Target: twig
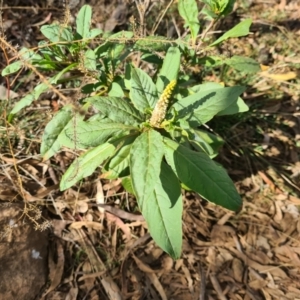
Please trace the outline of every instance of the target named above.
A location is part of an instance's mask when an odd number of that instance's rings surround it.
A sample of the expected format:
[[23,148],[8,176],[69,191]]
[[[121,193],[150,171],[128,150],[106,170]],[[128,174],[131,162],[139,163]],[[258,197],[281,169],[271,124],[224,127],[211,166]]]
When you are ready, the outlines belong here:
[[140,24],[142,28],[142,36],[145,36],[146,32],[145,24],[144,19],[145,21],[145,15],[146,11],[149,6],[150,2],[149,0],[145,0],[145,2],[143,3],[141,3],[141,0],[139,0],[139,4],[137,0],[134,0],[135,3],[139,14],[140,20]]
[[210,279],[213,286],[218,295],[219,299],[223,300],[227,300],[227,299],[223,294],[221,287],[215,275],[216,274],[210,274]]
[[200,276],[201,278],[200,291],[199,300],[205,300],[206,284],[206,279],[203,267],[202,266],[201,260],[199,263]]
[[162,19],[165,15],[167,11],[174,1],[175,0],[171,0],[168,4],[163,12],[160,16],[159,18],[154,25],[151,32],[151,35],[153,35],[157,29]]
[[205,30],[201,35],[201,39],[196,47],[196,53],[202,44],[207,34],[216,22],[217,21],[213,19],[209,24],[207,28]]

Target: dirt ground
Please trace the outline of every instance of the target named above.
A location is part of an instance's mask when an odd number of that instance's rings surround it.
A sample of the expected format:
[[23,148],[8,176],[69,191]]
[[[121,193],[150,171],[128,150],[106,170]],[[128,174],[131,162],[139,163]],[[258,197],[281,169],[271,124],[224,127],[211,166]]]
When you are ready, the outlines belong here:
[[[53,299],[152,299],[187,300],[222,299],[243,300],[300,299],[300,220],[299,215],[300,197],[300,120],[299,109],[300,83],[299,79],[300,59],[300,4],[296,1],[241,1],[242,14],[237,9],[228,21],[222,21],[220,27],[247,17],[253,17],[252,35],[218,50],[243,55],[250,55],[274,71],[271,75],[261,74],[248,83],[249,88],[244,98],[251,107],[256,107],[246,121],[229,124],[227,128],[219,128],[227,142],[218,159],[227,169],[244,201],[243,209],[236,214],[211,204],[188,192],[184,196],[183,232],[184,238],[182,257],[175,262],[155,244],[147,232],[145,221],[139,214],[126,212],[120,207],[135,208],[135,201],[122,190],[119,181],[95,181],[85,183],[81,190],[70,189],[63,193],[58,190],[62,158],[58,156],[50,163],[42,162],[38,154],[39,141],[44,125],[51,119],[51,99],[43,98],[40,110],[36,109],[40,119],[36,122],[36,114],[32,113],[28,129],[32,142],[25,149],[19,141],[13,150],[14,156],[0,143],[0,299],[10,300]],[[40,26],[60,19],[64,1],[53,0],[37,1],[8,0],[3,2],[2,17],[7,39],[12,44],[34,48],[41,39]],[[134,1],[96,1],[73,0],[69,3],[74,17],[82,4],[90,4],[93,8],[93,26],[116,31],[126,28],[130,16],[136,14]],[[16,100],[30,90],[38,80],[31,76],[21,77],[14,95]],[[93,204],[98,197],[105,197],[114,207],[109,206],[100,209]],[[21,126],[25,120],[20,120],[19,127],[10,129],[18,135],[28,135]],[[19,197],[18,189],[19,179],[27,192],[25,200]],[[153,10],[166,6],[167,1],[153,1]],[[0,77],[0,85],[5,85],[4,79]],[[6,67],[2,59],[0,69]],[[165,23],[159,30],[164,30]],[[12,145],[15,138],[12,134]]]

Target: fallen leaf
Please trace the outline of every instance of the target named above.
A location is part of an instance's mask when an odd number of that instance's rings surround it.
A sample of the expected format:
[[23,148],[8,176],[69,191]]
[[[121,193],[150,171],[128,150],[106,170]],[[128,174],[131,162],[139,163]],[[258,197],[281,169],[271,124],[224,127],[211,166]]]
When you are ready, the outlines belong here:
[[294,79],[297,77],[297,73],[293,72],[290,72],[278,74],[271,74],[266,71],[262,72],[259,74],[263,77],[265,77],[278,81],[286,81]]

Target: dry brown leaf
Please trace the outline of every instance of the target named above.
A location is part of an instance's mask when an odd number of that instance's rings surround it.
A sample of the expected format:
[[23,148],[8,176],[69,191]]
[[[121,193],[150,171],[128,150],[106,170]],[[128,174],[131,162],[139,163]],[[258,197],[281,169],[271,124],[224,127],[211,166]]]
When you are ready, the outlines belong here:
[[122,230],[125,235],[127,243],[131,238],[131,231],[127,224],[124,223],[121,219],[116,216],[109,213],[107,213],[105,214],[108,221],[113,222]]
[[260,73],[260,76],[272,79],[278,81],[286,81],[294,79],[297,77],[297,73],[295,72],[290,72],[278,74],[271,74],[266,71]]
[[[79,238],[78,241],[79,242],[82,249],[84,249],[87,255],[90,262],[90,264],[93,268],[93,270],[99,274],[104,271],[106,271],[106,266],[105,265],[99,256],[96,250],[90,240],[86,236],[85,232],[83,230],[79,229],[75,229],[72,231],[77,232]],[[107,271],[104,276],[100,276],[100,280],[103,287],[109,298],[109,299],[114,300],[120,300],[122,299],[121,292],[116,284]]]
[[[48,264],[49,270],[49,279],[51,282],[50,286],[44,294],[42,295],[42,299],[45,299],[46,295],[51,292],[60,284],[64,269],[64,263],[65,259],[63,246],[62,245],[59,240],[57,240],[55,246],[56,244],[56,249],[53,249],[53,247],[50,247],[49,260],[49,266]],[[56,257],[55,261],[54,263],[54,257]]]
[[101,282],[110,300],[122,300],[122,297],[121,292],[119,289],[119,288],[110,276],[106,276],[102,277],[101,275]]
[[232,261],[232,267],[233,275],[234,279],[238,282],[242,282],[243,280],[244,267],[242,261],[236,258],[235,257]]
[[266,174],[261,171],[258,171],[258,173],[262,179],[263,179],[266,184],[270,186],[271,190],[274,191],[276,187],[274,184],[269,178]]
[[56,213],[61,214],[67,207],[67,203],[66,205],[65,201],[60,201],[58,200],[53,203],[54,204],[55,212],[58,212]]
[[268,71],[266,70],[270,69],[270,67],[266,65],[261,64],[260,67],[262,71]]
[[220,226],[223,226],[233,215],[234,217],[234,213],[232,212],[226,212],[228,213],[224,214],[224,216],[218,220],[217,224]]
[[65,299],[66,300],[76,300],[78,295],[78,291],[79,291],[78,287],[71,287],[71,288],[68,293]]
[[193,286],[193,282],[189,269],[184,265],[182,265],[182,268],[181,268],[184,273],[186,279],[188,284],[188,288],[191,294],[192,293],[193,295],[194,291]]
[[68,227],[71,229],[79,229],[83,227],[90,228],[91,228],[98,231],[102,231],[103,229],[103,225],[97,222],[83,221],[77,221],[79,222],[74,222]]
[[219,248],[218,247],[218,252],[219,252],[216,257],[215,262],[214,262],[216,270],[220,269],[225,263],[230,261],[234,258],[233,257],[227,249]]
[[104,184],[103,186],[103,190],[106,191],[107,191],[116,187],[120,185],[122,181],[121,179],[115,179],[117,180],[113,180],[108,183]]
[[294,252],[293,247],[292,247],[286,245],[279,247],[275,248],[275,253],[283,255],[285,255],[288,259],[289,257],[288,262],[289,260],[291,264],[296,265],[300,267],[300,260],[297,254],[297,253]]
[[279,289],[273,289],[266,287],[263,289],[268,292],[270,295],[274,297],[274,299],[278,299],[287,300],[287,299],[284,294],[284,292]]
[[[113,233],[111,237],[111,255],[112,259],[114,259],[116,254],[117,242],[117,238],[118,226],[115,226],[113,230]],[[122,222],[120,219],[119,220]]]
[[215,274],[213,273],[210,274],[210,279],[213,286],[217,294],[219,299],[223,300],[227,300],[227,296],[226,298],[225,295],[224,295],[220,285]]
[[98,206],[97,207],[100,213],[104,214],[105,210],[104,208],[100,206],[101,204],[105,204],[105,199],[103,189],[103,188],[100,178],[97,182],[96,186],[97,190],[96,197],[95,195],[96,199],[96,203],[100,205]]
[[266,273],[269,272],[274,276],[276,276],[282,279],[288,278],[285,272],[278,267],[276,266],[271,265],[269,266],[260,264],[247,257],[245,254],[240,252],[233,248],[230,248],[231,253],[232,252],[238,257],[243,260],[244,264],[262,273]]
[[42,187],[39,189],[38,190],[36,194],[35,195],[36,197],[41,199],[47,196],[53,191],[58,189],[59,187],[59,185],[57,184],[54,185],[46,187]]
[[162,300],[168,300],[168,299],[163,288],[156,275],[157,274],[152,273],[148,273],[150,272],[146,273],[147,277],[148,277],[155,288],[159,294]]
[[52,220],[51,224],[52,224],[53,231],[56,236],[61,238],[62,237],[62,233],[64,229],[65,231],[66,226],[70,224],[71,222],[72,221],[56,220]]
[[211,233],[211,238],[212,242],[219,242],[226,241],[228,240],[228,236],[234,236],[235,234],[235,230],[233,227],[226,225],[221,225],[215,224],[217,225],[214,225],[212,230]]
[[170,256],[167,256],[165,255],[162,260],[162,269],[164,273],[170,272],[173,267],[174,261]]
[[295,219],[292,214],[291,214],[288,212],[285,213],[284,214],[282,221],[281,219],[280,225],[282,228],[286,236],[290,236],[292,232],[296,229],[296,224]]
[[120,218],[123,219],[134,221],[139,221],[143,222],[145,220],[143,216],[139,214],[135,214],[127,212],[118,208],[109,205],[103,204],[98,204],[107,211],[114,215],[115,215]]
[[190,229],[193,230],[194,230],[194,228],[201,234],[204,236],[208,236],[209,234],[209,232],[204,223],[203,220],[199,219],[195,217],[191,213],[187,212],[185,218],[186,222],[187,222],[192,225],[191,226]]
[[155,271],[148,265],[143,262],[133,254],[132,255],[132,256],[139,269],[144,272],[149,273],[155,273]]
[[[90,276],[96,274],[100,275],[101,271],[99,274],[98,272],[94,273],[93,274],[93,269],[91,266],[89,261],[84,261],[86,262],[83,262],[82,266],[75,274],[74,278],[77,278],[78,275],[83,272],[86,275],[84,275],[79,278],[75,280],[79,282],[84,280],[83,284],[81,287],[81,289],[83,289],[87,292],[92,290],[96,283],[96,276]],[[102,275],[106,272],[104,271],[103,271],[101,275]]]
[[281,223],[281,222],[283,218],[282,210],[281,209],[282,203],[278,201],[275,201],[274,203],[276,210],[275,209],[276,213],[275,216],[273,218],[276,223]]
[[107,271],[104,271],[100,272],[96,272],[89,274],[82,275],[82,276],[78,278],[78,282],[83,281],[87,280],[86,279],[99,277],[104,275],[106,272]]
[[77,201],[76,203],[75,210],[77,213],[81,213],[83,214],[87,212],[89,207],[87,202],[85,201]]
[[261,289],[261,291],[262,291],[264,296],[266,300],[273,300],[273,299],[269,293],[264,289]]
[[61,300],[65,299],[68,293],[69,292],[53,291],[51,292],[47,295],[47,296],[46,300]]
[[271,263],[271,261],[269,257],[263,251],[257,250],[253,250],[253,252],[247,252],[248,257],[257,262],[263,264],[267,264]]
[[260,290],[266,286],[267,284],[268,283],[264,280],[260,279],[258,279],[248,282],[248,284],[252,289],[256,290]]
[[[0,85],[0,101],[2,100],[6,100],[8,95],[8,91],[6,87],[2,85]],[[15,91],[9,90],[9,98],[12,99],[13,99],[19,96],[19,94],[14,92]]]

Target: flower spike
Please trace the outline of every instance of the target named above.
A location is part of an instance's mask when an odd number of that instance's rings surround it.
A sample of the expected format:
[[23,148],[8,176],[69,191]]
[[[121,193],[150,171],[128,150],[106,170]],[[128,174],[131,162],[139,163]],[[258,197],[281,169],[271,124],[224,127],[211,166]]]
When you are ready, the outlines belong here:
[[164,90],[155,106],[154,111],[153,109],[152,115],[150,119],[150,126],[159,128],[165,117],[167,110],[171,94],[177,82],[176,80],[172,80],[166,87]]

